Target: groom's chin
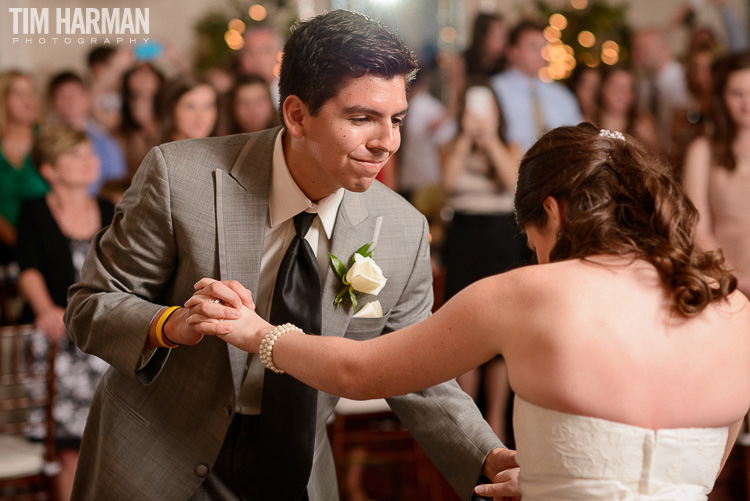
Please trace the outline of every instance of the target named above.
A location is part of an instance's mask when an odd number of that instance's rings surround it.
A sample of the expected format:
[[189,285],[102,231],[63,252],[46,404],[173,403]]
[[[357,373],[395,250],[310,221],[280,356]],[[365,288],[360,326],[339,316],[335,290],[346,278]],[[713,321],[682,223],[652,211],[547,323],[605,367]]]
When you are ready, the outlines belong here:
[[359,193],[367,191],[372,185],[375,179],[374,177],[372,178],[361,178],[357,180],[349,187],[345,187],[348,191],[355,192],[359,192]]

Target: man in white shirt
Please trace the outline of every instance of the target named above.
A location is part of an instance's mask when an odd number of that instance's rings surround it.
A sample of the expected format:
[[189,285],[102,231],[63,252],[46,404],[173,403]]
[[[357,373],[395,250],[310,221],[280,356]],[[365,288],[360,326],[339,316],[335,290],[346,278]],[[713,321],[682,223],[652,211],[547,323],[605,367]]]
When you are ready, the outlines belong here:
[[[427,222],[409,204],[373,179],[399,147],[399,127],[407,109],[405,87],[417,66],[410,51],[378,23],[347,11],[334,11],[299,24],[286,46],[280,82],[284,127],[251,134],[170,143],[151,150],[135,177],[133,187],[126,193],[111,227],[95,239],[80,282],[72,288],[65,322],[78,346],[113,365],[98,388],[84,436],[74,491],[75,499],[271,499],[262,493],[287,487],[254,475],[260,464],[277,450],[258,448],[257,423],[265,408],[263,379],[269,379],[257,358],[227,345],[219,335],[227,325],[215,321],[212,330],[198,330],[190,317],[203,314],[232,319],[241,300],[251,302],[246,288],[255,292],[258,312],[266,316],[273,300],[274,281],[283,255],[296,233],[292,219],[299,211],[317,214],[305,238],[316,255],[321,285],[322,334],[363,340],[405,327],[429,316],[432,304],[431,274]],[[462,498],[468,500],[480,473],[500,483],[508,474],[504,469],[514,466],[513,452],[503,448],[468,396],[452,382],[388,401]],[[329,251],[347,263],[356,249],[377,241],[375,257],[389,281],[378,296],[383,312],[379,318],[354,318],[350,302],[336,307],[333,301],[343,285],[326,258]],[[296,495],[278,494],[279,499],[337,500],[335,469],[325,426],[338,397],[318,393],[311,472],[304,472],[303,492]],[[178,308],[192,296],[195,284],[203,277],[217,278],[216,292],[225,302],[203,302],[199,308]],[[518,492],[512,479],[504,493]],[[300,471],[286,471],[290,478],[301,475]],[[362,304],[375,298],[361,295]]]
[[566,125],[575,125],[581,121],[580,109],[574,95],[564,86],[556,82],[545,82],[540,79],[539,72],[547,63],[542,56],[542,50],[546,44],[542,27],[530,21],[522,21],[510,31],[507,57],[510,67],[492,79],[491,83],[498,97],[507,126],[507,142],[518,145],[525,152],[545,132],[556,127]]

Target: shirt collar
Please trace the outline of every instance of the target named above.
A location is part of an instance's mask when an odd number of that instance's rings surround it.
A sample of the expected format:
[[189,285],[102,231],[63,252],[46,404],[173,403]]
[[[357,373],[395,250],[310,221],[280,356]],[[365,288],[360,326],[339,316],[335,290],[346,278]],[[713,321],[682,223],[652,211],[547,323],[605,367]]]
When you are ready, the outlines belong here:
[[338,210],[344,194],[345,189],[341,188],[316,203],[311,201],[298,186],[290,173],[283,151],[283,135],[286,131],[282,129],[277,136],[274,145],[272,165],[272,176],[271,189],[269,197],[269,218],[271,227],[275,227],[303,211],[313,212],[318,214],[327,237],[331,238]]

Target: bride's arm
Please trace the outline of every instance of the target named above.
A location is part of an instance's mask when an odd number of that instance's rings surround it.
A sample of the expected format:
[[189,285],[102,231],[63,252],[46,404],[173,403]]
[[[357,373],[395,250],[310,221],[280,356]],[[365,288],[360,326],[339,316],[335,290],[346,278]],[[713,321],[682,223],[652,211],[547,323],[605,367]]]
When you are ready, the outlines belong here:
[[[426,320],[404,329],[366,341],[356,341],[343,338],[323,336],[310,336],[297,332],[286,333],[275,342],[272,353],[274,365],[309,385],[329,393],[353,399],[364,399],[396,396],[432,386],[455,377],[482,364],[503,350],[503,342],[519,330],[520,319],[524,318],[524,294],[518,294],[518,284],[525,282],[518,274],[521,269],[477,282],[457,295]],[[224,336],[227,341],[247,351],[256,352],[261,339],[273,327],[246,309],[246,316],[235,323],[232,333]]]

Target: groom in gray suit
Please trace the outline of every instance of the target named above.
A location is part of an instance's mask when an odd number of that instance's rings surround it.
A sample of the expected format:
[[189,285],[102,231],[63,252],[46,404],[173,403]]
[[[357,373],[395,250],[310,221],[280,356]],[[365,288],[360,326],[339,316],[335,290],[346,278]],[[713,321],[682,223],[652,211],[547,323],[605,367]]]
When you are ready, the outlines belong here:
[[[296,229],[291,218],[304,210],[315,215],[306,239],[317,256],[321,287],[322,335],[368,339],[425,319],[433,306],[427,223],[410,205],[373,179],[400,145],[399,127],[406,113],[405,86],[417,68],[411,52],[378,23],[347,11],[335,11],[299,24],[285,47],[280,81],[283,127],[254,134],[174,142],[154,148],[145,158],[110,227],[95,237],[79,283],[71,288],[65,321],[71,335],[82,350],[100,357],[112,365],[98,387],[84,434],[74,491],[74,499],[140,500],[219,499],[268,499],[253,473],[267,452],[256,447],[257,417],[262,414],[264,369],[259,360],[226,344],[221,337],[226,324],[205,322],[205,317],[232,318],[241,302],[252,303],[245,288],[254,291],[257,311],[266,316],[271,309],[275,276]],[[452,381],[420,392],[389,399],[389,404],[463,499],[469,499],[481,473],[491,478],[514,465],[513,452],[504,448],[466,394]],[[383,315],[359,319],[348,299],[337,308],[333,302],[343,283],[330,266],[328,251],[347,263],[356,249],[377,240],[374,257],[388,281],[377,297],[361,294],[360,304],[379,300]],[[301,499],[326,501],[338,499],[334,464],[325,426],[338,398],[320,392],[317,401],[310,472],[288,471],[289,476],[303,476]],[[200,301],[188,308],[168,308],[187,303],[202,277],[217,278],[211,289],[223,302]]]

